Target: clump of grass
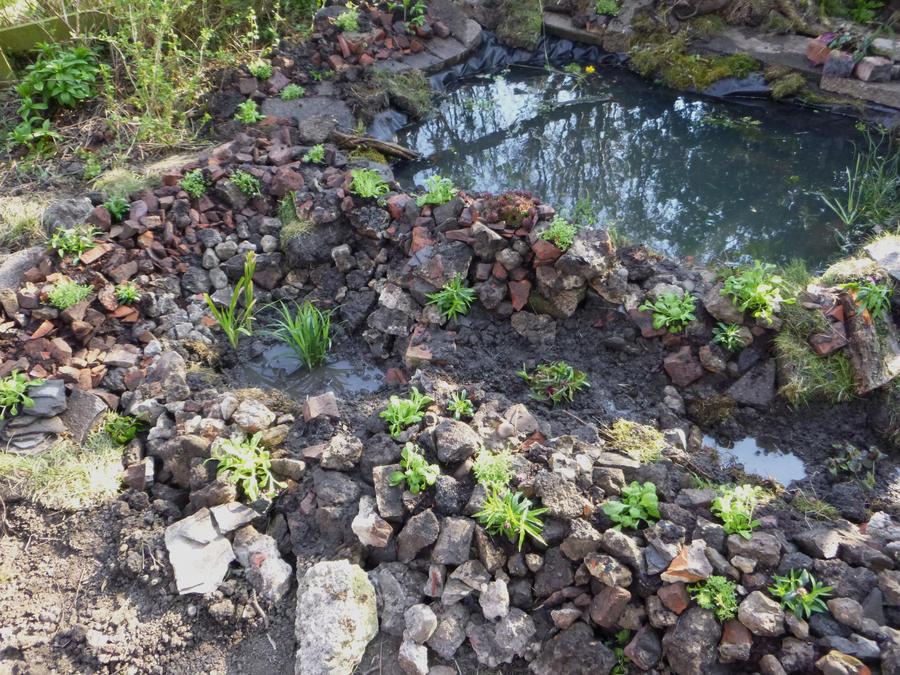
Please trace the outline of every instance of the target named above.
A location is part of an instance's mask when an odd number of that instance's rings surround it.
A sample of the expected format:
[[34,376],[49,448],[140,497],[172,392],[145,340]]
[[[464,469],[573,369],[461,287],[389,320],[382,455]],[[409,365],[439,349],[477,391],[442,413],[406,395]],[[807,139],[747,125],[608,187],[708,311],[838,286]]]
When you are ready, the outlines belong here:
[[126,445],[135,438],[137,433],[145,429],[147,425],[144,421],[133,416],[121,415],[115,413],[108,413],[103,429],[109,436],[112,441],[120,445]]
[[51,238],[50,247],[56,250],[61,260],[68,254],[73,254],[73,264],[78,265],[82,253],[100,243],[94,238],[100,233],[93,226],[79,225],[70,229],[58,228]]
[[801,491],[794,498],[790,505],[805,516],[823,520],[835,521],[840,517],[840,513],[837,508],[817,498],[808,496],[807,494]]
[[272,334],[290,346],[299,360],[311,369],[324,363],[332,342],[330,331],[332,311],[322,311],[307,301],[301,306],[296,301],[294,314],[283,302],[279,307],[280,320],[275,323]]
[[474,514],[475,518],[484,525],[488,533],[495,534],[503,534],[517,544],[518,550],[522,549],[526,535],[541,544],[546,545],[545,541],[542,537],[543,524],[538,516],[546,512],[547,508],[532,508],[532,502],[521,492],[512,493],[508,491],[501,493],[492,490],[482,504],[481,510]]
[[474,414],[474,407],[472,402],[468,397],[468,393],[466,389],[461,390],[453,393],[447,407],[456,420],[460,420],[464,417],[472,417]]
[[102,173],[92,183],[93,189],[102,193],[110,199],[128,199],[129,195],[140,190],[153,187],[154,180],[123,168],[113,168]]
[[427,204],[440,205],[450,201],[459,191],[455,188],[451,179],[435,174],[425,179],[427,190],[426,194],[418,197],[416,201],[417,205],[421,207]]
[[53,286],[48,293],[48,303],[58,309],[63,310],[85,299],[93,290],[93,286],[80,284],[72,281],[60,281]]
[[352,179],[349,186],[350,192],[364,198],[379,198],[388,194],[391,191],[388,185],[377,172],[371,169],[364,168],[351,171],[351,175]]
[[642,463],[650,463],[660,459],[662,451],[666,446],[662,433],[652,427],[629,420],[620,418],[610,426],[602,429],[602,434],[612,448],[622,451]]
[[42,243],[46,240],[47,236],[42,224],[42,216],[49,200],[39,195],[31,195],[27,198],[17,197],[0,197],[0,248],[6,248],[17,250],[28,246]]
[[691,597],[701,608],[714,611],[720,623],[737,616],[738,606],[735,583],[722,576],[714,575],[704,581],[687,587]]

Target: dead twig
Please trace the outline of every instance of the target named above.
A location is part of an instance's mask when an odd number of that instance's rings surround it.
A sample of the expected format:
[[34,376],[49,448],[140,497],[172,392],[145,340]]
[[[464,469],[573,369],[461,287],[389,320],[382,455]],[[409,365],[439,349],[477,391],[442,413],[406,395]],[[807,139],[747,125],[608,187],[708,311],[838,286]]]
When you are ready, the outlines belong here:
[[568,415],[583,425],[588,425],[588,423],[583,420],[572,413],[564,409],[560,411]]

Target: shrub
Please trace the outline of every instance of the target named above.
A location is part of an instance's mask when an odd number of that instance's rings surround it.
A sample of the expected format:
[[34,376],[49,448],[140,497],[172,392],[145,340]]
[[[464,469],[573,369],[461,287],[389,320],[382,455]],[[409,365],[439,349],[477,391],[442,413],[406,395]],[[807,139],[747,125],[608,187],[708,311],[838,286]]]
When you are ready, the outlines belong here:
[[[204,298],[214,317],[222,328],[232,348],[236,350],[240,335],[251,335],[255,301],[253,294],[253,277],[255,270],[255,256],[254,252],[249,252],[245,260],[244,273],[235,286],[230,303],[227,307],[218,307],[208,294],[204,294]],[[243,308],[238,306],[243,296]]]
[[723,527],[726,534],[737,534],[746,539],[750,539],[752,531],[760,522],[753,519],[753,513],[759,502],[760,488],[749,485],[723,486],[719,488],[719,493],[713,501],[711,511],[723,521]]
[[489,491],[500,493],[506,491],[512,478],[511,467],[511,456],[507,450],[496,452],[485,449],[479,451],[473,464],[472,469],[477,481]]
[[547,545],[541,535],[543,524],[538,517],[545,512],[547,508],[532,508],[532,502],[521,492],[512,493],[508,492],[501,494],[492,490],[483,503],[481,510],[474,514],[475,518],[484,525],[486,530],[492,534],[505,534],[511,541],[516,542],[520,551],[527,535],[541,544]]
[[115,286],[115,291],[118,301],[124,305],[133,305],[135,302],[140,300],[142,296],[137,285],[132,282],[124,282]]
[[226,474],[229,481],[240,485],[248,499],[255,501],[263,494],[269,495],[286,486],[275,479],[271,472],[270,453],[260,445],[263,432],[258,432],[249,439],[239,442],[232,439],[221,439],[214,444],[208,461],[218,461],[218,475]]
[[281,318],[274,326],[272,334],[290,346],[300,361],[311,369],[324,363],[332,342],[330,332],[332,311],[321,311],[307,300],[302,306],[295,303],[296,311],[293,315],[283,302],[279,307]]
[[105,201],[103,204],[112,217],[113,221],[121,221],[124,215],[130,211],[130,205],[128,201],[121,197],[115,197]]
[[450,321],[454,320],[460,315],[466,315],[475,297],[475,290],[463,285],[463,279],[461,275],[457,275],[440,290],[426,296],[429,300],[427,304],[436,304],[443,318]]
[[686,294],[681,299],[675,292],[668,292],[652,303],[648,300],[640,306],[639,311],[653,311],[653,329],[667,328],[671,333],[679,333],[687,323],[696,319],[695,312],[695,300],[690,294]]
[[272,75],[273,70],[271,64],[268,63],[261,59],[258,59],[247,66],[248,71],[256,78],[262,80],[268,80]]
[[390,485],[395,486],[405,481],[410,492],[417,494],[429,486],[433,485],[440,474],[440,467],[436,464],[428,464],[418,447],[413,442],[407,442],[402,451],[401,465],[404,471],[394,471],[390,477]]
[[600,15],[617,16],[620,10],[620,8],[616,0],[599,0],[595,6],[596,13]]
[[722,576],[712,575],[704,581],[692,585],[688,587],[691,596],[701,608],[714,611],[720,623],[733,618],[737,615],[738,606],[735,583]]
[[0,420],[5,419],[7,412],[11,416],[17,415],[21,407],[34,407],[34,401],[26,395],[29,388],[41,385],[46,381],[41,379],[28,380],[26,374],[14,369],[8,376],[0,378]]
[[73,254],[73,264],[77,265],[84,251],[94,247],[98,243],[94,238],[100,233],[93,226],[79,225],[69,229],[58,228],[51,238],[50,247],[55,249],[61,260],[68,254]]
[[285,101],[295,100],[305,95],[306,89],[303,87],[294,83],[288,85],[281,91],[280,98]]
[[253,197],[260,194],[260,185],[259,180],[250,174],[241,170],[236,170],[230,175],[229,180],[240,189],[243,193],[249,197]]
[[426,194],[418,197],[416,202],[419,207],[429,204],[440,205],[450,201],[456,195],[458,191],[453,185],[452,180],[438,175],[434,175],[425,179],[427,190]]
[[744,346],[744,342],[740,334],[741,326],[738,324],[726,324],[722,322],[717,322],[717,325],[712,329],[713,335],[713,343],[719,344],[730,353],[738,352]]
[[302,157],[302,161],[308,163],[323,163],[325,156],[325,151],[324,144],[318,144],[311,147]]
[[640,483],[633,481],[630,485],[623,487],[620,501],[608,501],[603,506],[603,510],[616,524],[615,529],[621,530],[623,526],[632,529],[638,529],[642,521],[648,525],[660,518],[658,507],[658,498],[655,485],[651,482]]
[[388,422],[391,436],[396,438],[406,428],[421,421],[423,417],[422,413],[433,400],[429,397],[422,394],[413,386],[408,399],[403,399],[391,395],[387,409],[381,412],[380,416]]
[[472,401],[468,399],[466,388],[460,391],[454,392],[448,405],[448,409],[453,415],[456,420],[460,420],[464,417],[472,417],[474,414],[474,409]]
[[827,611],[827,606],[824,599],[831,595],[832,586],[826,586],[819,582],[806,570],[799,570],[791,569],[787,576],[774,575],[775,586],[768,589],[775,597],[779,598],[783,609],[792,610],[798,619],[807,619],[814,613]]
[[377,172],[371,169],[359,169],[351,171],[352,178],[349,188],[350,192],[364,198],[377,198],[388,194],[390,191],[388,184],[383,180]]
[[253,99],[249,99],[237,106],[237,111],[234,118],[244,124],[251,124],[259,121],[265,118],[258,110],[257,104]]
[[58,309],[63,310],[85,299],[93,291],[93,287],[89,285],[84,285],[71,281],[59,281],[52,287],[48,293],[48,303]]
[[540,233],[539,238],[551,242],[559,249],[564,252],[573,244],[575,235],[577,231],[577,227],[557,215],[553,220],[547,229]]
[[515,373],[525,380],[526,385],[531,389],[531,397],[541,401],[551,401],[554,406],[565,400],[572,401],[575,393],[584,387],[591,386],[586,380],[586,374],[573,368],[562,360],[548,364],[538,365],[533,375],[528,373],[524,364],[521,371]]
[[753,317],[760,318],[766,321],[770,321],[778,307],[782,304],[791,304],[795,301],[783,295],[788,292],[783,278],[775,274],[776,267],[771,264],[755,261],[753,266],[727,278],[724,283],[724,287],[720,292],[725,295],[730,295],[735,305],[744,311],[750,311]]
[[202,169],[198,169],[186,172],[180,184],[182,188],[193,197],[197,198],[205,193],[209,185],[203,173]]

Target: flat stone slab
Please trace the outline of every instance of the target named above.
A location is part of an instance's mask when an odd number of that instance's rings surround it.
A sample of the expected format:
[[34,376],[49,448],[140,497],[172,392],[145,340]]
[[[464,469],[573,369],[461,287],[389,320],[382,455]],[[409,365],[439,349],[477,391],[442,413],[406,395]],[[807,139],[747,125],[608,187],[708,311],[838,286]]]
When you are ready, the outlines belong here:
[[223,580],[229,565],[235,558],[231,543],[216,530],[209,509],[203,508],[190,516],[174,523],[166,528],[164,538],[170,561],[175,572],[176,584],[180,594],[195,593],[210,593],[216,590]]
[[896,80],[888,82],[866,82],[853,78],[843,78],[831,76],[822,76],[820,83],[820,88],[826,91],[872,102],[877,104],[900,109],[900,81]]
[[550,35],[575,42],[599,46],[602,47],[605,30],[594,31],[576,27],[573,23],[571,17],[553,12],[545,12],[543,16],[543,21],[546,32]]
[[880,239],[864,247],[865,252],[871,258],[880,266],[886,270],[894,280],[900,282],[900,236],[888,236]]
[[280,119],[296,119],[299,124],[312,117],[319,115],[329,115],[337,120],[341,127],[352,128],[354,124],[354,117],[348,105],[342,101],[328,97],[314,96],[288,101],[272,97],[268,98],[262,103],[261,110],[262,114],[275,116]]
[[794,35],[772,35],[764,36],[748,33],[738,28],[729,28],[720,34],[699,42],[711,51],[726,55],[744,51],[766,65],[786,66],[808,75],[821,75],[821,69],[812,65],[806,57],[806,49],[809,37]]

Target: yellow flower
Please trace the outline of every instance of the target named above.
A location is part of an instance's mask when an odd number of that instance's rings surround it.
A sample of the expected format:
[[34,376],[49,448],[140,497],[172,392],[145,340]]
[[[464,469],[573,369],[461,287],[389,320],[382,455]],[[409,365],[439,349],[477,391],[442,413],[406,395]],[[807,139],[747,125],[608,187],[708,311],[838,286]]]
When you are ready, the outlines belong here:
[[589,74],[593,74],[596,70],[594,66],[593,65],[589,65],[585,68],[585,72]]

